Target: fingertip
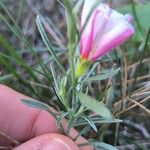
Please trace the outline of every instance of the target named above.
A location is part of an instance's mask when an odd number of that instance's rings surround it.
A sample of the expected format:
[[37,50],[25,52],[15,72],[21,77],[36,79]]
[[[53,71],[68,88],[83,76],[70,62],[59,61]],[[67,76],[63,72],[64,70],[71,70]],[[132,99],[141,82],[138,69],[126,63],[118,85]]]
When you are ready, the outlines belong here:
[[[25,141],[29,139],[38,135],[39,135],[52,132],[57,132],[56,123],[56,121],[54,117],[46,111],[35,108],[34,108],[27,106],[21,102],[21,99],[25,99],[34,100],[34,99],[24,95],[4,85],[0,84],[0,130],[13,139],[20,141]],[[3,142],[0,141],[0,143],[5,143]]]
[[55,133],[50,133],[52,134],[47,134],[36,137],[15,148],[13,149],[16,150],[28,150],[26,149],[31,150],[36,149],[45,150],[49,150],[53,149],[58,150],[79,150],[78,146],[69,138],[63,135]]
[[[56,124],[56,120],[49,113],[45,111],[41,111],[37,109],[25,106],[25,105],[20,102],[21,99],[32,99],[22,94],[17,92],[10,88],[4,85],[0,84],[0,102],[1,100],[0,111],[2,117],[4,118],[0,118],[0,127],[1,131],[3,129],[3,131],[13,138],[17,140],[24,141],[27,139],[43,134],[53,132],[57,132]],[[79,137],[76,142],[78,144],[86,143],[88,141],[82,137]],[[5,123],[8,127],[5,129],[2,128],[1,125],[3,125],[3,121],[1,120],[7,121],[5,120],[5,116],[9,116],[7,118],[9,117],[9,119],[6,119],[10,122]],[[70,135],[73,139],[74,138],[78,135],[78,132],[74,129],[72,129]],[[79,150],[90,150],[94,149],[90,146],[84,146],[79,148],[81,149]],[[62,123],[64,128],[66,129],[67,127],[67,122],[65,119]],[[15,123],[10,121],[15,117]],[[20,110],[19,112],[18,114],[18,110]],[[53,135],[54,134],[50,135],[53,136]],[[7,104],[12,104],[10,105]]]

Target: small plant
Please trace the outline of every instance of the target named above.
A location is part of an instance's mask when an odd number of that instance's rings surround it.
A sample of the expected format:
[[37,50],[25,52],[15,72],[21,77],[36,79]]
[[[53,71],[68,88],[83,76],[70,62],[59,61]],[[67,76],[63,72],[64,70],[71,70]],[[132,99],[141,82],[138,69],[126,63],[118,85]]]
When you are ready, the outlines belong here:
[[[115,119],[107,107],[107,105],[100,101],[94,99],[88,95],[88,87],[86,84],[89,80],[91,81],[97,76],[90,74],[93,74],[92,70],[94,69],[97,60],[101,59],[102,56],[107,54],[108,52],[124,42],[134,33],[134,29],[130,22],[132,17],[129,15],[123,15],[113,10],[106,4],[101,4],[96,1],[91,1],[85,0],[82,12],[81,18],[82,19],[78,21],[76,16],[73,11],[72,3],[68,0],[64,0],[63,4],[66,10],[67,30],[68,43],[67,46],[69,68],[66,70],[55,53],[55,52],[48,39],[45,31],[43,27],[40,16],[37,16],[36,21],[39,31],[44,42],[54,59],[57,65],[61,71],[61,75],[57,75],[56,68],[52,62],[50,70],[51,71],[54,83],[54,89],[59,101],[60,101],[64,108],[58,114],[51,112],[47,105],[38,102],[34,103],[28,100],[21,100],[27,105],[43,109],[48,111],[54,115],[57,121],[57,125],[68,137],[71,128],[82,126],[83,129],[90,125],[96,133],[97,131],[96,124],[101,123],[108,123],[119,122],[122,120]],[[107,74],[99,75],[99,79],[103,78],[111,78],[118,73],[119,69],[118,68],[113,70]],[[67,118],[68,122],[67,129],[61,129],[61,123],[64,118]],[[100,143],[93,142],[95,144],[102,147],[107,145]],[[79,30],[77,27],[78,23],[80,25]],[[112,149],[111,145],[109,149]],[[80,136],[82,134],[79,132]]]
[[[71,137],[74,140],[90,131],[91,127],[96,133],[99,129],[98,125],[102,125],[101,130],[105,130],[110,123],[118,123],[123,121],[114,117],[115,113],[113,113],[113,100],[111,93],[113,89],[113,78],[120,72],[120,68],[115,66],[109,70],[105,70],[104,72],[96,72],[95,69],[103,58],[108,55],[108,53],[118,46],[122,44],[134,34],[134,28],[131,24],[133,18],[129,14],[123,15],[112,9],[107,4],[94,0],[85,0],[83,6],[81,14],[75,12],[73,5],[71,0],[65,0],[60,4],[65,8],[67,27],[67,41],[65,54],[67,58],[65,67],[51,42],[50,42],[45,29],[45,20],[41,15],[37,15],[36,22],[39,32],[46,47],[52,58],[50,69],[36,54],[36,52],[21,33],[15,22],[13,27],[9,25],[6,18],[2,15],[0,16],[3,20],[25,44],[27,48],[31,50],[42,71],[42,75],[46,77],[50,83],[59,102],[57,102],[60,107],[60,112],[53,112],[49,106],[39,101],[32,101],[27,99],[23,99],[22,102],[27,105],[33,107],[45,110],[47,111],[55,117],[57,122],[57,126],[63,134]],[[48,88],[50,85],[43,85],[35,74],[40,72],[36,69],[32,73],[32,68],[19,58],[11,46],[8,46],[9,51],[15,59],[15,63],[19,62],[19,65],[23,67],[32,77],[39,87]],[[106,86],[103,93],[94,93],[90,92],[88,84],[95,81],[107,80],[109,80],[109,86]],[[99,141],[99,140],[92,139],[87,143],[85,143],[79,146],[90,144],[96,147],[101,147],[105,149],[116,150],[116,148],[108,144]],[[70,130],[73,128],[78,129],[79,134],[75,137],[70,136]],[[1,62],[6,63],[7,56],[0,54]],[[13,72],[20,80],[26,84],[29,84],[22,79],[21,75]],[[68,123],[66,128],[63,127],[62,122],[66,119]],[[6,43],[2,36],[0,38],[1,43]],[[6,77],[12,77],[11,73]],[[7,15],[11,18],[8,12],[6,11]],[[1,3],[1,7],[5,8]],[[81,15],[81,17],[77,16]]]

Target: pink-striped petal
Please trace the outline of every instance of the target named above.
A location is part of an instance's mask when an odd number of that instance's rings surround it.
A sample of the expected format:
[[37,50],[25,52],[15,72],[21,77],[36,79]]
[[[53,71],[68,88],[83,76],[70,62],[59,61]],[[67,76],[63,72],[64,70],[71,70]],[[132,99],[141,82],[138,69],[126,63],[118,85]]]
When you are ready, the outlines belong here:
[[104,35],[101,41],[100,42],[99,47],[96,51],[94,55],[89,59],[94,60],[95,60],[102,56],[113,49],[114,48],[126,41],[134,32],[134,28],[129,24],[127,22],[123,22],[118,25],[119,26],[114,27],[111,31]]
[[[81,36],[80,47],[80,56],[84,58],[89,60],[94,61],[108,52],[125,41],[134,33],[134,29],[132,25],[129,23],[132,21],[132,17],[129,15],[123,15],[114,10],[110,9],[108,5],[104,4],[99,5],[99,3],[95,8],[95,9],[92,13]],[[81,19],[81,27],[82,29],[91,11],[95,5],[96,2],[99,2],[96,0],[85,0]]]
[[93,40],[94,27],[94,23],[96,18],[97,13],[95,12],[93,12],[92,16],[89,20],[81,36],[81,46],[80,55],[84,58],[88,58],[88,56],[90,52],[92,46]]
[[99,2],[96,0],[84,0],[84,3],[82,11],[81,22],[81,27],[83,27],[87,20],[89,15],[90,15],[92,10],[95,9],[96,11],[97,5],[95,5]]
[[90,58],[91,56],[92,55],[93,55],[99,46],[99,42],[103,37],[103,35],[105,31],[106,26],[108,22],[109,16],[110,15],[105,13],[105,12],[98,10],[97,9],[97,14],[95,20],[94,25],[93,29],[94,27],[93,35],[94,33],[93,37],[93,41],[91,49],[89,56]]

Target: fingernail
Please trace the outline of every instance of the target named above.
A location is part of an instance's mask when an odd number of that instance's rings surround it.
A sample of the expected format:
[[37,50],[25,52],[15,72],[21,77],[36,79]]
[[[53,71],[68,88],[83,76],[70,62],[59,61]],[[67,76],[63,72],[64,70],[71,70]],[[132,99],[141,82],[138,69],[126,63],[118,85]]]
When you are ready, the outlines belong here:
[[68,144],[66,144],[63,140],[56,138],[58,139],[53,139],[48,142],[48,144],[44,145],[41,150],[72,150],[72,148],[70,148]]

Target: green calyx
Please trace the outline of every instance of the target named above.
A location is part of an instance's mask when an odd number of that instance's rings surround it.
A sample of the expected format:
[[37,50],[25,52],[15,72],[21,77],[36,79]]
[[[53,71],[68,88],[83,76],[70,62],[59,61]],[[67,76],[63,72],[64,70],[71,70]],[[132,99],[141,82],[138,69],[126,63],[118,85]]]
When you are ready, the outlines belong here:
[[88,70],[92,63],[93,62],[87,59],[83,59],[85,58],[80,57],[77,63],[75,71],[75,75],[77,79],[85,74],[87,70]]

